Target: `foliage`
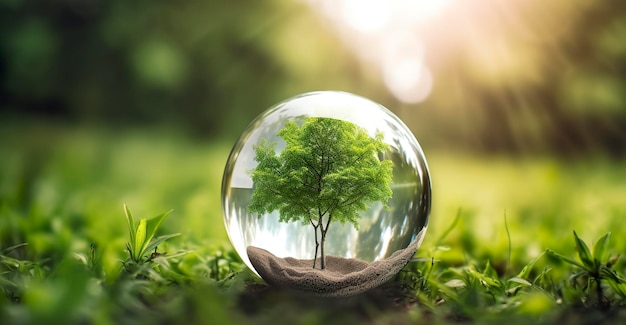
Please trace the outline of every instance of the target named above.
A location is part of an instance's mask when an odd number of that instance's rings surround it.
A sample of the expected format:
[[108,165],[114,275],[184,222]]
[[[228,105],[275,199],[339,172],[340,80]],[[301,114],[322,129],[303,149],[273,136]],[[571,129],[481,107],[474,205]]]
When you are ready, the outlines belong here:
[[180,235],[181,234],[173,234],[161,236],[153,239],[154,236],[160,225],[166,217],[170,214],[172,210],[166,212],[160,215],[148,220],[141,218],[138,224],[135,223],[133,216],[129,208],[124,204],[124,210],[128,224],[128,226],[130,237],[130,241],[127,245],[127,249],[131,261],[137,263],[141,262],[145,254],[153,249],[156,251],[157,246],[162,242],[170,238]]
[[[167,246],[165,241],[179,234],[160,236],[151,240],[168,212],[149,220],[142,219],[136,225],[128,207],[124,206],[131,239],[127,244],[129,257],[121,263],[126,271],[111,282],[106,282],[99,254],[94,243],[90,245],[88,254],[75,252],[52,265],[45,260],[35,262],[8,256],[18,250],[27,248],[27,243],[5,248],[0,255],[0,288],[3,294],[0,300],[0,314],[18,322],[30,321],[38,323],[79,323],[90,322],[141,323],[189,321],[208,319],[199,312],[189,314],[174,310],[165,320],[153,314],[153,309],[184,304],[190,297],[201,294],[195,290],[202,290],[202,295],[213,297],[221,286],[236,287],[243,275],[235,279],[235,274],[242,271],[242,263],[235,254],[225,254],[218,250],[208,251],[215,255],[210,258],[200,257],[199,252],[184,251],[171,254],[157,251],[157,247]],[[220,303],[218,309],[211,308],[213,315],[222,321],[233,320],[225,303]],[[155,252],[145,256],[153,247]]]
[[[305,225],[311,224],[315,233],[316,248],[313,263],[315,269],[318,249],[321,243],[321,268],[325,269],[324,244],[329,226],[332,222],[351,223],[358,229],[359,212],[368,209],[367,203],[379,201],[385,204],[392,195],[390,184],[392,180],[392,160],[380,160],[379,155],[389,147],[383,141],[383,134],[379,133],[373,138],[369,137],[367,131],[350,122],[327,118],[306,118],[302,126],[290,121],[276,134],[284,140],[286,144],[280,155],[276,155],[275,144],[262,139],[254,148],[258,165],[251,173],[254,186],[254,190],[251,202],[247,209],[251,212],[261,214],[278,210],[280,215],[279,222],[298,221]],[[321,241],[318,243],[318,228]]]
[[[569,279],[573,288],[581,287],[585,294],[585,297],[590,297],[593,289],[595,288],[597,306],[605,308],[610,307],[611,303],[615,300],[614,294],[622,301],[626,298],[626,278],[620,273],[611,268],[618,262],[619,255],[613,256],[608,256],[609,241],[611,236],[610,232],[597,239],[591,251],[588,245],[574,232],[574,237],[576,245],[576,249],[579,261],[574,260],[548,249],[547,253],[557,259],[577,267],[580,271],[571,275]],[[613,292],[608,295],[603,287],[603,283],[607,283]],[[585,298],[582,302],[586,304],[593,303]]]
[[[408,284],[419,302],[433,310],[440,309],[447,304],[447,311],[461,319],[485,320],[491,317],[495,320],[508,315],[516,315],[515,322],[524,323],[538,316],[550,323],[552,319],[559,316],[559,305],[574,306],[583,306],[583,308],[614,311],[603,316],[607,319],[615,316],[615,311],[620,312],[624,302],[624,290],[626,283],[623,274],[610,268],[618,261],[616,256],[607,258],[609,232],[597,240],[592,254],[585,243],[574,232],[576,247],[580,262],[571,259],[549,249],[533,258],[516,273],[498,271],[488,260],[483,268],[475,264],[449,268],[439,265],[440,260],[421,258],[415,259],[398,275],[398,280]],[[544,260],[562,261],[581,269],[581,271],[572,273],[564,279],[554,276],[553,266],[547,265],[540,271],[535,267]],[[498,314],[483,315],[485,310]],[[608,288],[601,284],[608,283]]]

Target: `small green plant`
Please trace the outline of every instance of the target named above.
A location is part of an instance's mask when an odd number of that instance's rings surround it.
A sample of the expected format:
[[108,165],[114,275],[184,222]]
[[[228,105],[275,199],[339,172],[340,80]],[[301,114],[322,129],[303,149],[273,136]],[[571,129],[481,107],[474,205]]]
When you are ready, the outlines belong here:
[[609,256],[608,251],[608,246],[611,236],[610,232],[597,239],[592,250],[589,247],[574,231],[574,237],[579,260],[577,261],[555,252],[551,250],[546,251],[547,254],[557,259],[577,267],[580,271],[572,274],[569,279],[573,288],[581,287],[583,291],[588,294],[595,288],[599,307],[609,307],[610,301],[605,292],[602,284],[605,283],[619,296],[623,299],[626,298],[626,279],[612,268],[618,261],[619,255],[613,256]]
[[45,269],[41,266],[48,261],[47,259],[38,261],[22,260],[9,256],[11,252],[29,245],[26,243],[22,243],[4,249],[0,251],[0,290],[10,301],[18,302],[23,292],[25,286],[24,282],[29,278],[42,279],[45,277]]
[[[130,210],[125,204],[124,206],[125,214],[127,219],[130,236],[130,242],[125,245],[129,254],[129,258],[133,263],[141,264],[152,260],[156,253],[157,246],[166,240],[181,235],[178,233],[165,235],[154,238],[155,235],[159,227],[165,218],[170,214],[172,210],[170,210],[162,214],[150,219],[141,218],[137,224]],[[149,253],[152,254],[146,260],[142,259]],[[154,249],[155,253],[150,253]]]

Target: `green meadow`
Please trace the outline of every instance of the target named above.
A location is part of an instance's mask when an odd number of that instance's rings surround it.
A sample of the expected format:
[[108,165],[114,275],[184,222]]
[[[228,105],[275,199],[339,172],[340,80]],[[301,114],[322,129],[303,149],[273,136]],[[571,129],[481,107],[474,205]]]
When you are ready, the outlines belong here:
[[[40,323],[134,324],[139,323],[270,323],[278,319],[300,324],[359,322],[380,323],[441,323],[476,322],[483,323],[572,322],[611,321],[623,316],[625,263],[619,257],[626,249],[626,235],[622,222],[626,212],[623,202],[625,169],[622,163],[600,157],[571,160],[546,156],[516,158],[505,156],[426,151],[433,184],[432,212],[426,239],[413,260],[389,284],[358,296],[332,301],[268,287],[245,267],[228,241],[221,211],[221,176],[232,143],[201,140],[183,136],[174,131],[152,130],[112,130],[32,124],[2,127],[0,195],[0,314],[9,324]],[[169,210],[173,210],[154,231],[154,239],[171,234],[155,247],[135,257],[137,240],[132,238],[141,218],[149,219]],[[125,215],[124,203],[135,218],[131,227]]]

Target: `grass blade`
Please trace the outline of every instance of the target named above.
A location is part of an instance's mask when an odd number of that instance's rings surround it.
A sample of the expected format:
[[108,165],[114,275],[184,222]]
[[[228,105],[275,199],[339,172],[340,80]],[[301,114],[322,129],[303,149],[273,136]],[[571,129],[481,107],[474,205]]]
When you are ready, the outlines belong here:
[[509,229],[508,224],[507,216],[506,215],[506,210],[504,213],[504,223],[507,236],[508,244],[508,254],[507,265],[507,269],[509,268],[511,264],[512,248],[512,243]]
[[450,225],[442,234],[436,241],[435,248],[436,246],[437,248],[456,226],[459,222],[462,211],[462,210],[463,209],[459,208],[454,219]]

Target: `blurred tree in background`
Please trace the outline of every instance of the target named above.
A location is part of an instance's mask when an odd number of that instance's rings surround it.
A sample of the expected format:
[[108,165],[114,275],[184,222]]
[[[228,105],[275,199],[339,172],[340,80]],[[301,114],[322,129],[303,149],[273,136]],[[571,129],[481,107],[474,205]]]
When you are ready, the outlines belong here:
[[[218,135],[228,131],[238,133],[259,113],[275,102],[287,96],[288,84],[299,82],[293,77],[295,67],[287,66],[281,57],[289,46],[284,39],[294,23],[302,25],[298,31],[309,28],[315,31],[320,26],[300,4],[275,1],[62,1],[18,1],[3,1],[0,12],[1,68],[2,95],[0,103],[3,115],[37,115],[50,118],[68,119],[76,122],[141,124],[164,123],[179,124],[193,132],[205,135]],[[309,55],[316,56],[315,49],[326,55],[342,56],[341,51],[329,38],[303,35],[307,38]],[[331,62],[325,66],[329,69],[339,64]]]
[[[476,11],[475,16],[483,19],[457,20],[462,38],[456,38],[457,43],[445,47],[446,52],[437,54],[450,57],[438,61],[441,88],[434,89],[431,102],[438,107],[441,123],[451,122],[463,131],[458,131],[456,140],[489,151],[538,152],[552,152],[570,155],[602,152],[622,156],[626,151],[626,47],[622,40],[626,39],[626,3],[608,3],[581,1],[552,1],[548,3],[539,1],[509,2],[505,5],[482,0],[483,5],[465,9]],[[465,122],[450,116],[459,113],[463,114]]]
[[426,147],[460,147],[468,150],[576,154],[599,152],[622,155],[626,146],[626,4],[621,2],[563,1],[465,1],[453,0],[403,1],[349,0],[239,1],[1,0],[0,5],[0,117],[5,121],[40,119],[99,126],[169,125],[203,137],[236,137],[255,116],[278,101],[306,91],[332,89],[351,91],[379,102],[398,113]]

